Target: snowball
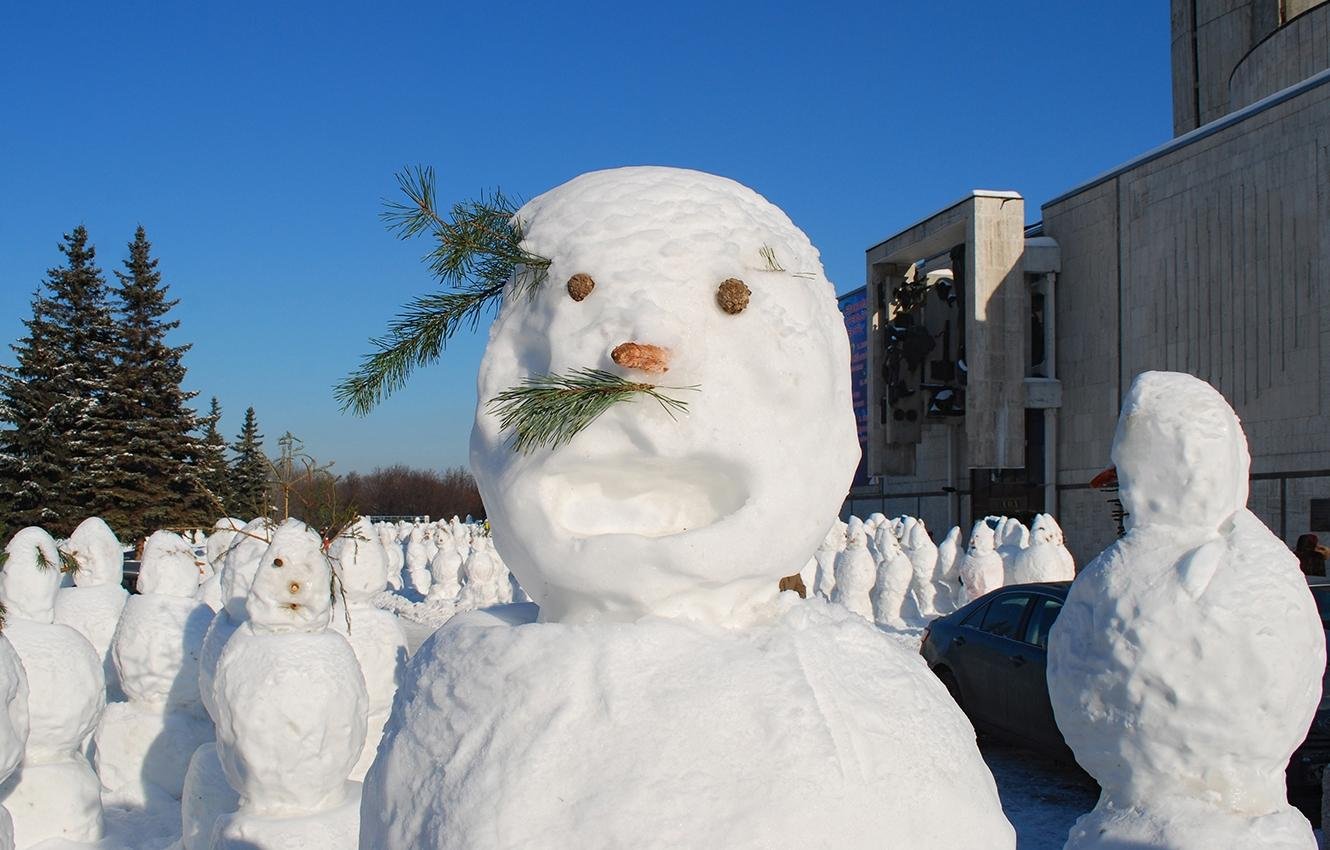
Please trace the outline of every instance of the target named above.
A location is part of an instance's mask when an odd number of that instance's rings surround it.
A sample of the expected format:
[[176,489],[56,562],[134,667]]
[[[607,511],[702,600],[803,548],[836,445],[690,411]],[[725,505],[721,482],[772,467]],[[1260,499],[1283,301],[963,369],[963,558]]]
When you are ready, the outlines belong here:
[[124,549],[109,526],[100,517],[89,517],[81,522],[62,547],[78,563],[78,568],[73,574],[74,585],[81,587],[92,587],[102,585],[120,586],[123,575]]
[[112,656],[123,691],[130,700],[164,704],[202,716],[199,688],[199,654],[213,616],[210,608],[192,598],[155,594],[144,594],[131,597],[122,614],[112,647]]
[[60,559],[56,542],[48,533],[38,527],[27,527],[14,534],[5,548],[6,559],[0,572],[0,597],[9,618],[18,618],[45,623],[53,622],[55,600],[61,581]]
[[199,572],[197,559],[190,544],[180,535],[168,531],[160,530],[153,533],[145,543],[136,585],[140,594],[153,594],[192,599],[197,592]]
[[[648,614],[684,615],[734,623],[777,594],[779,578],[798,572],[824,535],[823,518],[844,498],[859,451],[849,404],[848,340],[842,318],[813,246],[784,213],[751,190],[724,178],[679,169],[644,167],[587,173],[531,201],[520,210],[525,249],[551,261],[546,279],[527,294],[511,293],[493,326],[478,380],[480,401],[472,437],[472,464],[501,556],[549,621],[632,620]],[[534,375],[595,368],[667,387],[662,393],[687,403],[687,411],[673,417],[651,398],[640,397],[614,405],[563,447],[517,453],[487,401]],[[652,373],[622,367],[611,358],[614,349],[627,341],[668,350],[668,372]],[[743,280],[753,295],[741,314],[727,314],[717,303],[717,288],[730,277]],[[579,272],[596,280],[595,290],[581,303],[570,298],[564,283]]]
[[358,601],[367,600],[384,589],[388,582],[388,555],[370,523],[362,517],[341,532],[329,547],[328,555],[336,572],[342,588],[348,599]]

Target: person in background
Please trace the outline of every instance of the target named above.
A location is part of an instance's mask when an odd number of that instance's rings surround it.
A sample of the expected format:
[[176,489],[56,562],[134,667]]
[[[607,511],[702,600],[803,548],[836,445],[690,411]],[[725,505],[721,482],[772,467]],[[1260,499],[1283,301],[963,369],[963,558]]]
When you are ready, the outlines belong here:
[[1325,546],[1319,545],[1318,535],[1309,533],[1300,536],[1294,548],[1294,554],[1298,557],[1302,571],[1307,576],[1325,576],[1327,557],[1330,553],[1330,549]]

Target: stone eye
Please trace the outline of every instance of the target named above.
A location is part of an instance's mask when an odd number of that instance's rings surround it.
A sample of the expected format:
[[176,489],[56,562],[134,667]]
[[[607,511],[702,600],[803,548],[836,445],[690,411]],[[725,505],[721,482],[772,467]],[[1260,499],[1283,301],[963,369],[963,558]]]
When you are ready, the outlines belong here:
[[728,314],[737,314],[741,312],[748,306],[751,294],[749,287],[742,280],[731,278],[724,281],[719,285],[716,296],[716,300],[721,309]]
[[273,566],[279,568],[285,565],[281,558],[274,558],[273,562]]
[[300,589],[300,586],[298,582],[290,582],[289,589],[292,594],[298,593]]
[[580,302],[590,295],[596,285],[591,276],[584,273],[578,273],[570,277],[566,286],[568,292],[571,298],[576,302]]

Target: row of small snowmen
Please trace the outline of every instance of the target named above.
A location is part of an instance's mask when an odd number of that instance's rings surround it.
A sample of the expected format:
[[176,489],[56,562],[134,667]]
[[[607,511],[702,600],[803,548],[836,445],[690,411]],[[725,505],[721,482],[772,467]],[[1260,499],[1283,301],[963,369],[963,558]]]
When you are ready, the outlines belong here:
[[[360,782],[372,762],[407,658],[407,642],[395,615],[373,604],[390,580],[391,551],[371,524],[361,519],[327,543],[300,521],[220,519],[199,555],[189,539],[167,531],[156,531],[144,545],[135,596],[121,588],[123,549],[106,523],[91,517],[59,544],[42,528],[24,528],[7,543],[0,575],[0,599],[7,611],[0,648],[0,850],[31,847],[53,837],[87,844],[104,836],[104,806],[162,812],[179,805],[184,849],[357,845]],[[74,569],[72,586],[62,588],[62,563]]]
[[929,619],[948,613],[1002,586],[1018,583],[1072,580],[1075,575],[1075,561],[1064,543],[1062,531],[1053,516],[1039,513],[1029,529],[1015,517],[988,517],[975,523],[966,546],[959,527],[952,527],[939,544],[934,542],[922,519],[906,516],[891,519],[877,512],[864,519],[851,516],[847,522],[837,520],[800,575],[810,592],[839,603],[879,625],[897,629],[920,626]]
[[488,606],[529,600],[496,551],[487,530],[469,517],[464,521],[455,516],[450,521],[377,523],[375,529],[391,560],[389,591],[379,595],[375,603],[409,618],[435,627],[458,613]]

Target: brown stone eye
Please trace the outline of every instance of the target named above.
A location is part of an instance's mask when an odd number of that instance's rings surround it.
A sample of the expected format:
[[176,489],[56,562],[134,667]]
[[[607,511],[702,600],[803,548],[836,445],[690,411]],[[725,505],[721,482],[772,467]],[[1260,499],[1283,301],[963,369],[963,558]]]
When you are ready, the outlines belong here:
[[717,303],[723,311],[729,314],[737,314],[741,312],[748,306],[751,294],[751,290],[742,280],[731,278],[724,281],[719,285],[716,296]]
[[300,586],[298,582],[290,582],[289,589],[292,594],[298,593],[300,589]]
[[570,277],[567,283],[567,290],[571,298],[576,302],[580,302],[590,295],[596,285],[591,276],[584,273],[578,273]]
[[274,558],[273,566],[279,568],[285,565],[281,558]]

